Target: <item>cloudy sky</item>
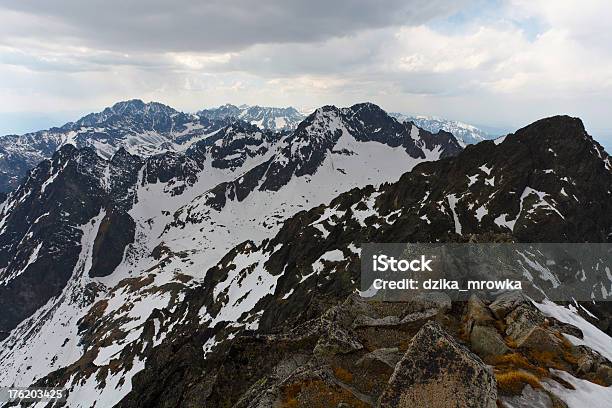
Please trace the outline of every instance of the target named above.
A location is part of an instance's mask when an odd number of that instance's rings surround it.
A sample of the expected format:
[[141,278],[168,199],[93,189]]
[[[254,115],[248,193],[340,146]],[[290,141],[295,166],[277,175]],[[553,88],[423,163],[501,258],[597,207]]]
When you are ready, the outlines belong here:
[[369,100],[390,111],[441,116],[466,121],[498,131],[517,128],[543,116],[562,113],[582,117],[591,133],[607,145],[612,146],[612,124],[609,119],[612,105],[612,2],[608,0],[209,0],[54,0],[0,0],[0,133],[19,132],[55,125],[122,100],[133,98],[163,102],[181,110],[192,111],[229,102],[307,108],[328,104],[346,105]]

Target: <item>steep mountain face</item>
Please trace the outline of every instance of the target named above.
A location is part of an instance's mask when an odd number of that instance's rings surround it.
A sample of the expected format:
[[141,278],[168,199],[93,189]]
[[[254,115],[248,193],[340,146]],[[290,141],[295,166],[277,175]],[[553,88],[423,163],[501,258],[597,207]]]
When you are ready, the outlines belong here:
[[[402,348],[409,341],[407,362],[429,355],[421,364],[461,364],[482,370],[482,360],[444,334],[445,329],[461,340],[465,321],[472,321],[465,340],[470,347],[480,344],[472,326],[496,339],[501,326],[509,337],[508,346],[500,336],[501,345],[512,353],[507,359],[494,360],[497,382],[485,373],[482,380],[498,389],[478,389],[494,407],[497,396],[503,401],[522,400],[527,406],[542,398],[564,407],[559,395],[571,399],[572,391],[559,383],[607,395],[612,378],[602,374],[612,368],[609,351],[612,340],[578,315],[578,310],[547,303],[534,308],[528,300],[497,301],[497,306],[472,299],[465,309],[442,299],[405,304],[370,304],[351,296],[359,278],[359,245],[364,242],[460,242],[475,241],[610,242],[612,231],[612,168],[608,154],[586,133],[579,119],[556,117],[539,121],[501,140],[484,142],[467,148],[460,156],[420,164],[393,184],[350,190],[329,203],[299,213],[285,222],[275,237],[258,244],[248,241],[235,247],[207,272],[203,282],[187,290],[183,301],[158,317],[161,327],[180,319],[158,347],[142,351],[148,357],[144,369],[132,378],[133,389],[118,406],[160,406],[162,393],[167,404],[227,406],[266,406],[289,403],[299,406],[322,406],[331,397],[361,406],[374,406],[381,393],[383,402],[408,390],[395,388],[400,378],[423,375],[422,371],[397,372]],[[414,339],[427,338],[454,351],[441,355]],[[516,368],[531,374],[509,383],[514,360],[523,362]],[[521,395],[525,383],[539,388],[541,380],[545,390]],[[577,370],[577,362],[589,358],[599,363]],[[428,326],[419,331],[422,325],[433,318],[446,329]],[[466,383],[459,391],[470,390],[472,380],[456,379]],[[600,282],[596,289],[609,287],[612,281]],[[610,308],[599,317],[609,319]],[[368,360],[379,365],[362,367]],[[528,336],[540,334],[540,341]]]
[[[0,217],[0,295],[0,304],[3,308],[0,325],[3,336],[21,321],[46,303],[48,299],[59,295],[71,276],[81,250],[79,243],[83,234],[80,227],[99,214],[102,208],[110,214],[125,214],[133,197],[133,189],[137,172],[141,165],[140,159],[121,149],[109,162],[102,159],[90,148],[77,149],[71,145],[65,145],[49,160],[43,161],[3,205]],[[115,248],[118,252],[103,254],[109,260],[117,256],[121,259],[122,250]],[[98,240],[98,248],[94,248],[94,252],[104,248],[104,244]],[[99,266],[93,264],[92,272]]]
[[[450,134],[433,135],[411,124],[401,124],[373,104],[358,104],[349,108],[323,107],[314,112],[293,132],[275,133],[238,120],[194,142],[183,152],[169,152],[142,158],[120,148],[110,159],[96,156],[92,149],[67,146],[36,168],[25,183],[1,205],[3,259],[13,260],[2,266],[3,285],[16,285],[31,293],[46,283],[25,279],[32,274],[57,274],[55,289],[39,294],[29,308],[17,311],[1,323],[7,337],[0,346],[1,382],[21,384],[61,382],[72,389],[69,406],[91,406],[96,399],[101,406],[114,406],[130,389],[131,377],[144,367],[147,355],[179,321],[166,319],[184,307],[185,296],[209,277],[204,273],[232,248],[249,238],[258,244],[281,230],[284,221],[298,212],[330,200],[341,192],[367,184],[377,185],[395,179],[419,163],[455,155],[462,149]],[[49,238],[35,255],[39,219],[52,204],[62,208],[65,224],[58,218],[50,218],[54,231],[66,230],[65,247]],[[40,269],[56,261],[51,256],[62,257],[64,266],[59,272]],[[242,296],[244,302],[257,302],[257,291]],[[69,153],[67,161],[59,160]],[[64,208],[62,200],[71,203]]]
[[98,113],[92,113],[74,122],[68,123],[61,127],[22,135],[8,135],[0,138],[0,191],[7,192],[17,187],[30,169],[34,168],[40,161],[50,158],[62,145],[71,144],[79,148],[91,147],[102,157],[108,159],[122,147],[130,153],[145,157],[169,151],[184,151],[196,141],[219,130],[228,125],[227,121],[215,121],[189,114],[182,113],[160,103],[144,103],[138,99],[118,103]]
[[109,275],[121,261],[126,246],[134,241],[135,224],[128,212],[139,199],[135,194],[139,187],[146,188],[153,184],[164,183],[168,195],[179,195],[188,187],[197,183],[200,177],[211,176],[211,170],[231,174],[253,157],[265,155],[275,136],[246,123],[235,122],[196,143],[183,153],[168,152],[143,159],[130,153],[121,146],[110,159],[102,158],[90,147],[78,149],[71,144],[61,147],[51,160],[46,160],[34,169],[24,183],[3,204],[0,215],[0,251],[2,262],[0,266],[2,304],[7,308],[0,321],[1,330],[5,333],[52,298],[58,295],[65,286],[78,262],[82,235],[81,226],[104,211],[92,249],[92,266],[88,273],[90,277]]
[[437,117],[427,116],[412,116],[399,113],[391,113],[389,114],[401,122],[412,122],[421,128],[429,131],[433,133],[437,133],[441,130],[451,133],[461,142],[465,145],[478,143],[482,141],[492,139],[492,137],[482,130],[472,125],[458,121],[449,120]]
[[238,106],[227,104],[217,108],[205,109],[198,112],[199,116],[211,119],[239,119],[265,129],[278,130],[294,130],[305,117],[293,107],[284,108],[253,106],[244,105]]
[[341,157],[356,154],[351,148],[351,142],[376,142],[394,148],[401,148],[414,160],[428,160],[456,155],[461,149],[451,134],[442,134],[438,138],[414,126],[401,124],[387,115],[383,110],[373,104],[360,104],[346,109],[339,109],[330,105],[317,110],[302,122],[294,133],[281,142],[278,154],[268,162],[262,164],[246,174],[235,184],[223,185],[209,193],[207,203],[216,204],[217,208],[222,207],[224,198],[236,196],[239,202],[251,191],[256,188],[263,191],[277,191],[289,182],[293,177],[312,176],[330,155],[340,157],[336,162],[336,170],[341,173],[345,171],[341,166],[342,161]]

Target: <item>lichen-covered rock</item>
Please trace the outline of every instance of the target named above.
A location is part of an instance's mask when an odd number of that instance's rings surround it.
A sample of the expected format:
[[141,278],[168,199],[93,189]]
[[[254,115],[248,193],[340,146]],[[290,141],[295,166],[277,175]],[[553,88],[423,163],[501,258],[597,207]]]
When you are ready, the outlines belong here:
[[399,316],[385,316],[381,318],[373,318],[369,316],[362,315],[357,317],[353,323],[353,328],[364,327],[392,326],[400,325],[401,321]]
[[488,357],[492,357],[502,355],[510,351],[500,335],[493,327],[476,325],[472,329],[470,336],[471,349],[483,358]]
[[607,364],[600,364],[597,368],[596,374],[598,378],[599,378],[603,381],[606,386],[612,386],[612,366],[611,366]]
[[534,328],[534,327],[541,326],[545,323],[546,317],[541,312],[531,305],[522,304],[506,316],[505,321],[507,326],[506,333],[511,339],[516,341],[517,339],[522,338]]
[[428,320],[434,318],[438,313],[438,309],[428,309],[428,310],[411,313],[401,318],[398,316],[387,316],[380,318],[374,318],[367,316],[358,316],[353,323],[353,328],[364,327],[376,327],[408,325],[413,325],[420,326]]
[[562,341],[557,337],[551,331],[541,327],[534,327],[522,336],[516,339],[516,345],[521,348],[545,352],[550,352],[557,355],[561,350]]
[[512,291],[504,293],[496,298],[489,306],[489,308],[493,313],[497,319],[503,319],[511,312],[519,306],[523,304],[530,304],[530,300],[520,291]]
[[443,330],[438,323],[428,322],[415,336],[401,361],[397,364],[396,368],[379,400],[379,407],[384,408],[403,408],[424,407],[447,408],[496,408],[497,388],[495,379],[491,370],[480,358],[461,345],[450,335]]
[[585,345],[572,346],[571,353],[576,361],[576,374],[582,378],[591,379],[589,380],[596,379],[607,386],[612,385],[612,363],[598,353]]
[[576,357],[577,371],[580,374],[585,374],[593,371],[597,366],[598,361],[597,357],[591,350],[584,346],[575,346],[572,350],[572,354]]
[[411,297],[406,304],[406,312],[410,313],[421,312],[426,310],[435,309],[441,312],[445,312],[451,309],[451,299],[446,293],[440,292],[425,292],[423,293],[419,293]]
[[536,389],[527,384],[520,395],[502,398],[502,407],[507,408],[557,408],[553,405],[553,401],[551,398],[545,391]]

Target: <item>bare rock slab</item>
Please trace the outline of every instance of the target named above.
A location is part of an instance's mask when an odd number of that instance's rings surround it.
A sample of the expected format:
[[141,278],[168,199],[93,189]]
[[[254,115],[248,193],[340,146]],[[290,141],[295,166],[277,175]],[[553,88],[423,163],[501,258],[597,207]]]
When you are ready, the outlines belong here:
[[419,407],[442,408],[496,408],[497,392],[497,385],[491,369],[476,355],[460,344],[435,322],[428,322],[415,336],[402,359],[397,365],[379,401],[379,408],[408,408]]

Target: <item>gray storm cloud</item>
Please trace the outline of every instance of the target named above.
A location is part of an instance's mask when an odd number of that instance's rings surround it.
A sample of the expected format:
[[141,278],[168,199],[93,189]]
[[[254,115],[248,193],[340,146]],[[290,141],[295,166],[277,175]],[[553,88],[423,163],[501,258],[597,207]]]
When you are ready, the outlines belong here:
[[0,29],[3,37],[39,37],[44,34],[50,38],[55,36],[106,49],[162,51],[186,51],[215,52],[242,49],[256,44],[313,42],[340,36],[350,35],[361,30],[400,25],[422,24],[434,17],[452,14],[469,1],[445,0],[384,0],[380,1],[362,0],[259,0],[210,0],[206,1],[186,0],[173,1],[151,0],[131,0],[119,1],[97,0],[86,1],[76,0],[38,1],[28,0],[4,0],[0,7],[19,14],[20,19],[47,18],[48,24],[5,24]]

